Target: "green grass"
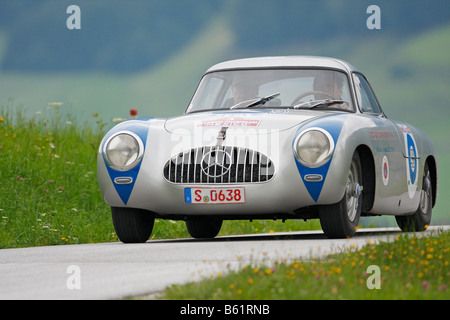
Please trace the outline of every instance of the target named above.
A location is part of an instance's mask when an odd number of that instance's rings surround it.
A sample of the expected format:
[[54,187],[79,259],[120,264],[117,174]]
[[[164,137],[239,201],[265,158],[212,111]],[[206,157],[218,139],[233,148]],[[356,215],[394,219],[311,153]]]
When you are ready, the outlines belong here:
[[[357,250],[350,246],[349,251],[336,254],[321,259],[293,260],[264,265],[243,265],[239,271],[231,271],[226,275],[218,274],[215,278],[183,285],[172,285],[159,298],[163,299],[226,300],[287,300],[310,299],[387,299],[391,300],[408,299],[439,299],[448,300],[450,296],[450,262],[450,232],[440,232],[424,237],[400,235],[392,242],[370,243]],[[379,289],[367,286],[375,283],[376,274],[369,266],[379,267]]]
[[95,129],[77,126],[70,117],[63,119],[58,114],[59,105],[53,105],[27,121],[23,112],[4,109],[0,111],[0,178],[2,182],[0,186],[0,248],[103,241],[114,232],[109,225],[109,217],[106,207],[102,205],[96,181],[95,161],[97,148],[103,135],[101,128]]

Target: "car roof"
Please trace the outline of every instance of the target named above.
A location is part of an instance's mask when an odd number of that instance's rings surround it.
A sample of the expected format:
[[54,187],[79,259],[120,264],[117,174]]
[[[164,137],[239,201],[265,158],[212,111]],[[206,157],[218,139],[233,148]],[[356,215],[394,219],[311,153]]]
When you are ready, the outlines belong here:
[[309,68],[313,67],[338,69],[348,73],[358,70],[349,63],[342,60],[328,57],[306,56],[273,56],[269,57],[258,57],[232,60],[219,63],[213,66],[206,71],[206,73],[222,70],[244,69],[267,68],[287,68],[291,67],[296,68]]

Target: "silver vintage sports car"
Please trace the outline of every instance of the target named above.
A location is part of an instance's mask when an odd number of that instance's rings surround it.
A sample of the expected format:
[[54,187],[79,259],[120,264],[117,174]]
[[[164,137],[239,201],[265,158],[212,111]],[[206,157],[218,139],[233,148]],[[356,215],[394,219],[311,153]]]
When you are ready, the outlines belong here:
[[101,192],[107,204],[111,206],[114,227],[121,242],[146,242],[151,234],[155,218],[162,219],[184,220],[190,235],[195,238],[213,238],[219,233],[223,219],[319,219],[325,235],[332,238],[350,237],[354,235],[361,216],[394,215],[400,228],[405,231],[423,231],[430,224],[432,209],[436,202],[438,191],[438,167],[433,144],[425,134],[411,125],[389,119],[382,110],[365,76],[347,62],[330,57],[267,57],[244,59],[219,63],[206,71],[184,114],[173,118],[143,118],[122,122],[108,132],[101,143],[98,154],[98,179]]

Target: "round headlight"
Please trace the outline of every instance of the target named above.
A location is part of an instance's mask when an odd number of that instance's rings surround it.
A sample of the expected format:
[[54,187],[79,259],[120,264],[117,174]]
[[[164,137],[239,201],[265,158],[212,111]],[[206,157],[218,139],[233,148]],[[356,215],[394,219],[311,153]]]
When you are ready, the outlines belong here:
[[294,145],[296,149],[296,154],[299,161],[306,166],[311,167],[318,167],[326,163],[331,157],[334,150],[334,142],[330,134],[326,131],[320,128],[311,128],[299,134],[296,140]]
[[131,132],[119,132],[107,140],[105,144],[104,151],[105,159],[109,166],[114,169],[120,171],[126,171],[131,169],[135,167],[140,161],[142,157],[143,153],[143,144],[141,140],[138,136]]

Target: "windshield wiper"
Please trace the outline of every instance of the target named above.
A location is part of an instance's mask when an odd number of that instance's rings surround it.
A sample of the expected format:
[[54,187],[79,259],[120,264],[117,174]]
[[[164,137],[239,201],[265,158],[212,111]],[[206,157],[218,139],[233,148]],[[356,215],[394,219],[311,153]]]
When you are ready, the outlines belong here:
[[262,98],[256,98],[254,99],[241,102],[229,108],[232,109],[242,109],[252,107],[259,105],[263,105],[269,101],[280,95],[280,93],[278,92]]
[[[342,100],[338,100],[334,99],[330,100],[331,99],[328,99],[324,100],[320,100],[305,102],[298,104],[291,108],[298,109],[304,106],[305,104],[310,109],[323,106],[329,106],[333,104],[342,104],[345,102]],[[311,103],[316,102],[313,104]]]

